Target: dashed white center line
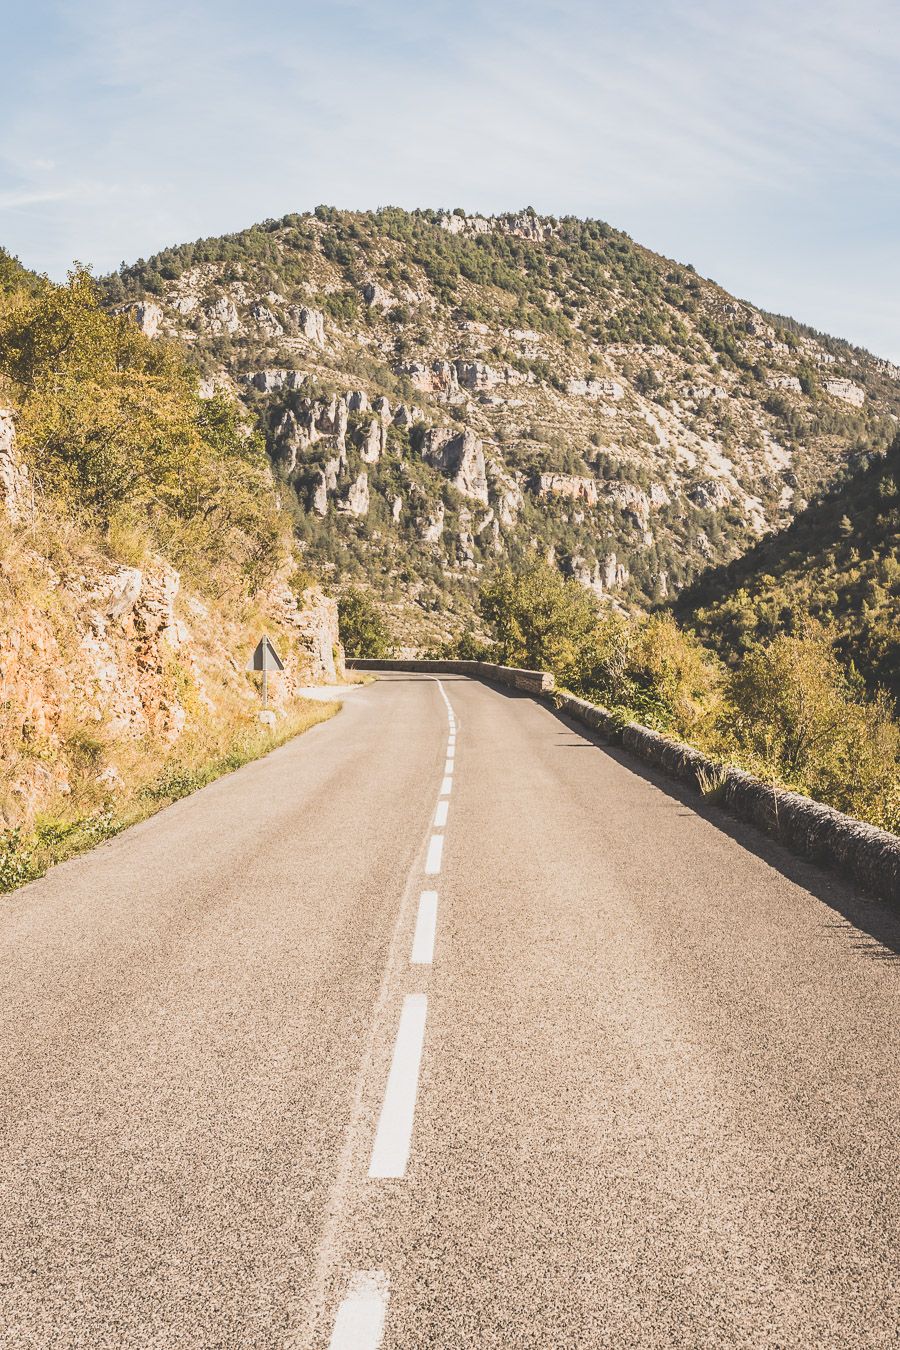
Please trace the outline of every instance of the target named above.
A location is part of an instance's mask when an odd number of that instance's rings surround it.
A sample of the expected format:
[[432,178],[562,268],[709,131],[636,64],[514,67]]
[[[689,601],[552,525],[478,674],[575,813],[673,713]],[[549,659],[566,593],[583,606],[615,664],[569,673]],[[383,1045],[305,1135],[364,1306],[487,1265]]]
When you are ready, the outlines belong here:
[[434,875],[439,873],[441,868],[443,845],[443,835],[434,834],[430,838],[427,855],[425,868],[425,872],[430,875]]
[[437,804],[435,815],[434,824],[436,828],[441,828],[445,826],[447,822],[449,803],[447,800],[440,800]]
[[438,892],[429,890],[421,892],[411,955],[411,964],[432,964],[436,931]]
[[423,993],[405,996],[394,1051],[368,1172],[369,1178],[402,1178],[405,1174],[410,1151],[427,1012],[427,997]]
[[443,778],[440,793],[441,796],[449,795],[452,789],[453,780],[452,774]]
[[387,1276],[381,1271],[362,1271],[354,1274],[350,1281],[347,1294],[339,1306],[331,1339],[328,1350],[377,1350],[383,1338],[387,1303],[389,1297]]

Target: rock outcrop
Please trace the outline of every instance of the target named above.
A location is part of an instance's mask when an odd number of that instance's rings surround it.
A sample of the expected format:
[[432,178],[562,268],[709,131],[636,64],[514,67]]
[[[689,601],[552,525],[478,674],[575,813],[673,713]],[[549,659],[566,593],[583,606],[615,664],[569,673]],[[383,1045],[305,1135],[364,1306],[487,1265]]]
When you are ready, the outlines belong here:
[[20,460],[16,449],[14,416],[11,410],[0,408],[0,503],[8,519],[15,524],[22,522],[28,509],[30,480],[27,472]]
[[422,448],[422,456],[425,461],[445,475],[461,494],[487,505],[489,500],[485,461],[482,443],[469,429],[457,434],[450,428],[433,428],[425,433]]
[[849,379],[826,379],[824,383],[824,389],[831,396],[856,407],[861,407],[865,399],[865,392],[863,388]]

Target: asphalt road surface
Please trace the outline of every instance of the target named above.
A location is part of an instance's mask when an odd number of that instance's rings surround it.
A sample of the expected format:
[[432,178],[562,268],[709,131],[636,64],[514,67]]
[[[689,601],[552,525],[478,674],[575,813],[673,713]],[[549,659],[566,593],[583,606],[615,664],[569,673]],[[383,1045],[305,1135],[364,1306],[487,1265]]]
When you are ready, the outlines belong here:
[[322,1350],[602,1347],[895,1347],[900,1341],[900,957],[898,917],[590,739],[535,701],[464,679],[394,675],[351,693],[338,717],[0,902],[0,1345],[4,1347],[287,1347]]

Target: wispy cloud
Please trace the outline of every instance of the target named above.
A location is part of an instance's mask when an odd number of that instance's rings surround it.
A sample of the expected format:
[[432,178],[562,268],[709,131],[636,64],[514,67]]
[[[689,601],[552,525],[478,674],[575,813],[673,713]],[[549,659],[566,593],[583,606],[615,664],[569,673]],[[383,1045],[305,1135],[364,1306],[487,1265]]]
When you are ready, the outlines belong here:
[[900,9],[890,0],[705,0],[437,0],[423,7],[408,0],[271,0],[258,22],[240,0],[37,1],[20,14],[0,152],[0,235],[26,259],[59,275],[73,256],[90,257],[103,269],[178,239],[238,228],[250,221],[327,201],[350,206],[445,204],[491,211],[532,203],[540,210],[600,215],[672,256],[683,256],[739,292],[900,356],[900,321],[881,301],[900,281],[896,221],[900,216]]

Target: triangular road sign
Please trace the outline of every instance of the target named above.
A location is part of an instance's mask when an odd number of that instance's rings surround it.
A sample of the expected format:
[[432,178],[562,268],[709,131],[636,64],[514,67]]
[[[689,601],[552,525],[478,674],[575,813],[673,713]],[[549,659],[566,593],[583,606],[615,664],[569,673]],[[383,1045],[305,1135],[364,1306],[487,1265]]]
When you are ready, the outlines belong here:
[[283,663],[267,636],[264,636],[258,644],[246,668],[249,671],[282,671],[284,667]]

